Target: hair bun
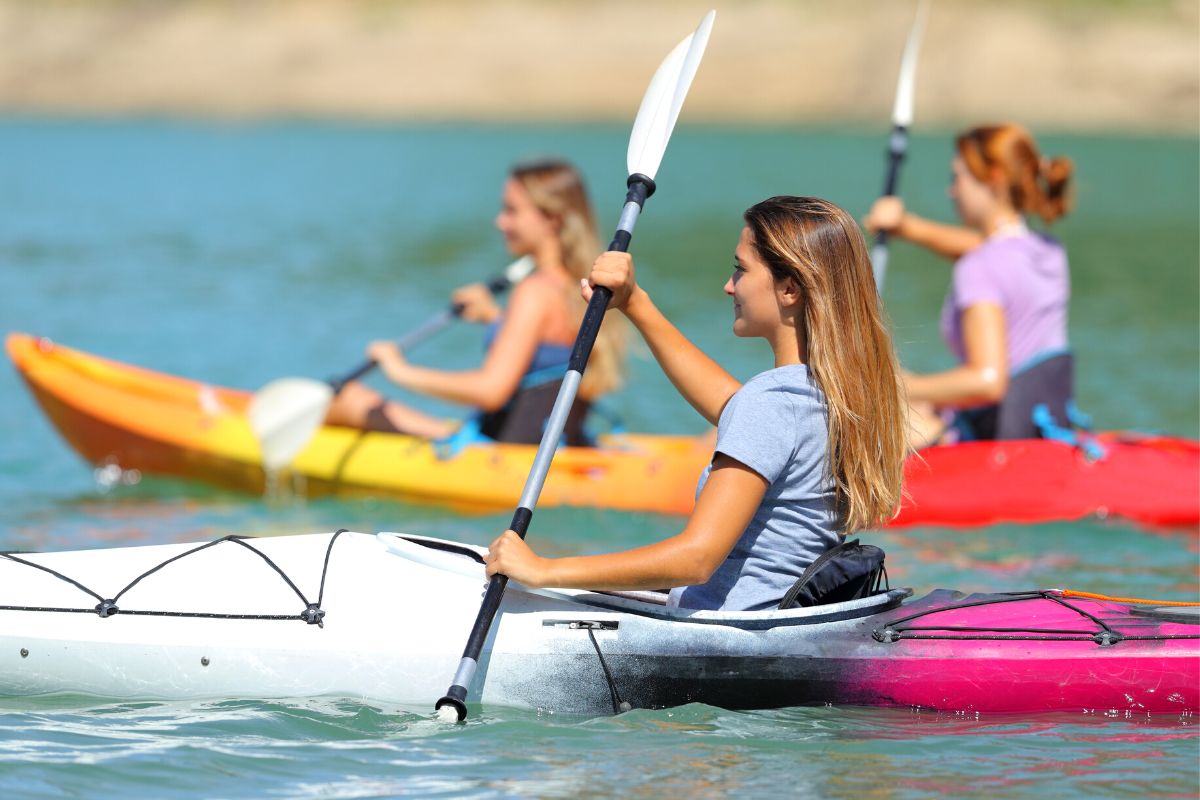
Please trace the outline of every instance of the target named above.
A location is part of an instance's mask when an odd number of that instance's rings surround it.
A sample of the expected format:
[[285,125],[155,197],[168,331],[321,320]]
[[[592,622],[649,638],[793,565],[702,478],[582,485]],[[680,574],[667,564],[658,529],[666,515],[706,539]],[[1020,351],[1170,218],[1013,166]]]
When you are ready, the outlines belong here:
[[1043,158],[1040,165],[1040,176],[1044,184],[1042,216],[1048,223],[1063,216],[1071,209],[1073,202],[1069,189],[1074,170],[1073,160],[1065,157]]

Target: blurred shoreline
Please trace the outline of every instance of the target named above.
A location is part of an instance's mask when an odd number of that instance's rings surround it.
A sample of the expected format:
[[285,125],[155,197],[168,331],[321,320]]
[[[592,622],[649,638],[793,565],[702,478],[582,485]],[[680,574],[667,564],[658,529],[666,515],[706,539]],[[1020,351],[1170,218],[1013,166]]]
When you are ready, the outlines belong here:
[[[579,0],[448,0],[442,3],[384,0],[0,0],[0,114],[108,116],[147,115],[229,119],[291,117],[401,121],[628,121],[657,62],[715,4],[719,13],[709,51],[688,101],[687,120],[692,123],[812,125],[839,123],[887,124],[898,64],[916,2],[897,0],[695,2],[691,0],[583,2]],[[916,96],[916,126],[929,128],[1011,118],[1041,130],[1183,133],[1200,132],[1200,13],[1194,0],[1148,0],[1141,2],[935,0],[921,55]]]

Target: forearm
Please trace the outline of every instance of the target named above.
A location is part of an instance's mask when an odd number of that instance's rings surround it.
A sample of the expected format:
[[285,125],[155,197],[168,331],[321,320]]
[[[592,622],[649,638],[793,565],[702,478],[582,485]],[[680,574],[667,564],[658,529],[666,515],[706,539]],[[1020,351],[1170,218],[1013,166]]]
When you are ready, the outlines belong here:
[[666,375],[680,393],[706,420],[715,425],[727,401],[740,387],[740,383],[683,335],[656,307],[648,294],[639,289],[630,299],[625,309],[625,313],[641,334]]
[[388,377],[402,387],[414,392],[452,402],[490,410],[500,408],[511,394],[511,387],[506,387],[484,370],[446,371],[405,363],[402,367],[384,370]]
[[893,230],[892,234],[926,248],[950,260],[955,260],[979,246],[984,240],[983,235],[969,228],[936,222],[910,213],[906,213],[902,216],[900,225]]
[[928,402],[937,406],[956,407],[968,407],[998,403],[1004,396],[1007,386],[1007,377],[994,367],[980,367],[965,365],[943,372],[924,375],[908,375],[905,380],[909,402]]
[[690,543],[684,533],[666,540],[630,550],[609,554],[545,559],[539,585],[566,588],[585,588],[603,590],[623,590],[656,589],[697,584],[707,580],[715,567],[702,549]]

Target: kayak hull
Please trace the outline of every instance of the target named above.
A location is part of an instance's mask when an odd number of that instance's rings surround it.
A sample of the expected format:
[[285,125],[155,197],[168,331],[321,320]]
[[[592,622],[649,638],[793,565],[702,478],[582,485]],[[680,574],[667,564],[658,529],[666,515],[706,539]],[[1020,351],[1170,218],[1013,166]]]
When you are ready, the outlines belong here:
[[[471,696],[485,704],[589,715],[700,702],[735,710],[824,704],[930,708],[950,712],[1030,713],[1060,711],[1129,715],[1200,711],[1200,625],[1139,616],[1122,604],[1038,596],[956,608],[975,599],[942,589],[914,602],[903,589],[844,604],[775,612],[704,612],[667,608],[656,595],[527,589],[512,583],[482,653]],[[171,545],[0,557],[0,697],[66,692],[141,699],[345,697],[417,707],[429,706],[449,685],[486,586],[478,548],[416,537],[344,533],[223,541],[207,546]],[[954,627],[1043,630],[1026,638],[984,638],[952,632]],[[915,615],[945,638],[925,639],[904,620]],[[120,610],[102,618],[94,609],[110,599]],[[1099,644],[1092,633],[1111,630],[1117,643]],[[314,607],[324,613],[318,625],[301,617]],[[1043,631],[1076,630],[1068,641]],[[1081,608],[1104,625],[1094,625],[1074,608]]]
[[905,470],[906,497],[892,527],[919,525],[977,526],[999,523],[1034,523],[1052,520],[1073,520],[1089,517],[1126,519],[1157,527],[1195,528],[1200,522],[1200,442],[1181,438],[1106,431],[1091,440],[1105,451],[1102,457],[1094,460],[1082,449],[1058,441],[1040,440],[981,441],[926,448],[908,459]]
[[[217,387],[92,356],[42,339],[12,333],[7,340],[8,353],[50,421],[69,444],[87,461],[99,467],[200,480],[214,485],[257,493],[287,491],[310,495],[388,494],[415,502],[442,504],[462,511],[493,511],[514,506],[537,453],[534,445],[475,443],[454,451],[419,437],[330,426],[322,427],[288,469],[270,476],[262,466],[261,453],[246,416],[250,393]],[[539,505],[595,506],[622,510],[682,514],[691,512],[697,477],[711,454],[710,446],[693,437],[622,434],[602,437],[598,448],[563,447],[556,455],[539,499]]]
[[[416,502],[442,504],[464,511],[502,511],[515,507],[537,450],[533,445],[493,444],[467,446],[456,453],[416,437],[324,426],[286,472],[268,477],[245,413],[250,394],[125,365],[20,333],[7,338],[9,355],[53,425],[75,450],[97,467],[181,477],[256,493],[285,490],[308,494],[387,494]],[[1103,433],[1095,437],[1105,456],[1094,460],[1081,448],[1049,440],[977,442],[927,448],[909,459],[905,468],[906,497],[893,526],[933,525],[973,527],[1005,522],[1026,523],[1094,517],[1122,518],[1153,526],[1193,528],[1200,524],[1200,443],[1182,438]],[[584,506],[685,515],[691,511],[697,477],[711,456],[711,440],[674,436],[624,435],[603,437],[599,448],[559,448],[538,501],[540,506]]]

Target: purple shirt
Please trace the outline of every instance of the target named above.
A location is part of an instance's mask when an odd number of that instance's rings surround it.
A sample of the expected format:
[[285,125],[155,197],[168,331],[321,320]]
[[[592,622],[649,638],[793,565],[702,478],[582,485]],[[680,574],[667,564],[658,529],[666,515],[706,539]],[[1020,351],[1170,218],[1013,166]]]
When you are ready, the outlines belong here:
[[952,282],[943,307],[941,323],[942,336],[960,364],[966,361],[961,324],[962,312],[974,304],[987,302],[999,305],[1004,311],[1006,328],[1008,368],[1010,374],[1036,355],[1048,350],[1064,349],[1067,345],[1067,308],[1070,294],[1068,265],[1065,250],[1056,240],[1040,233],[1022,231],[1011,235],[994,237],[959,259],[954,266]]

